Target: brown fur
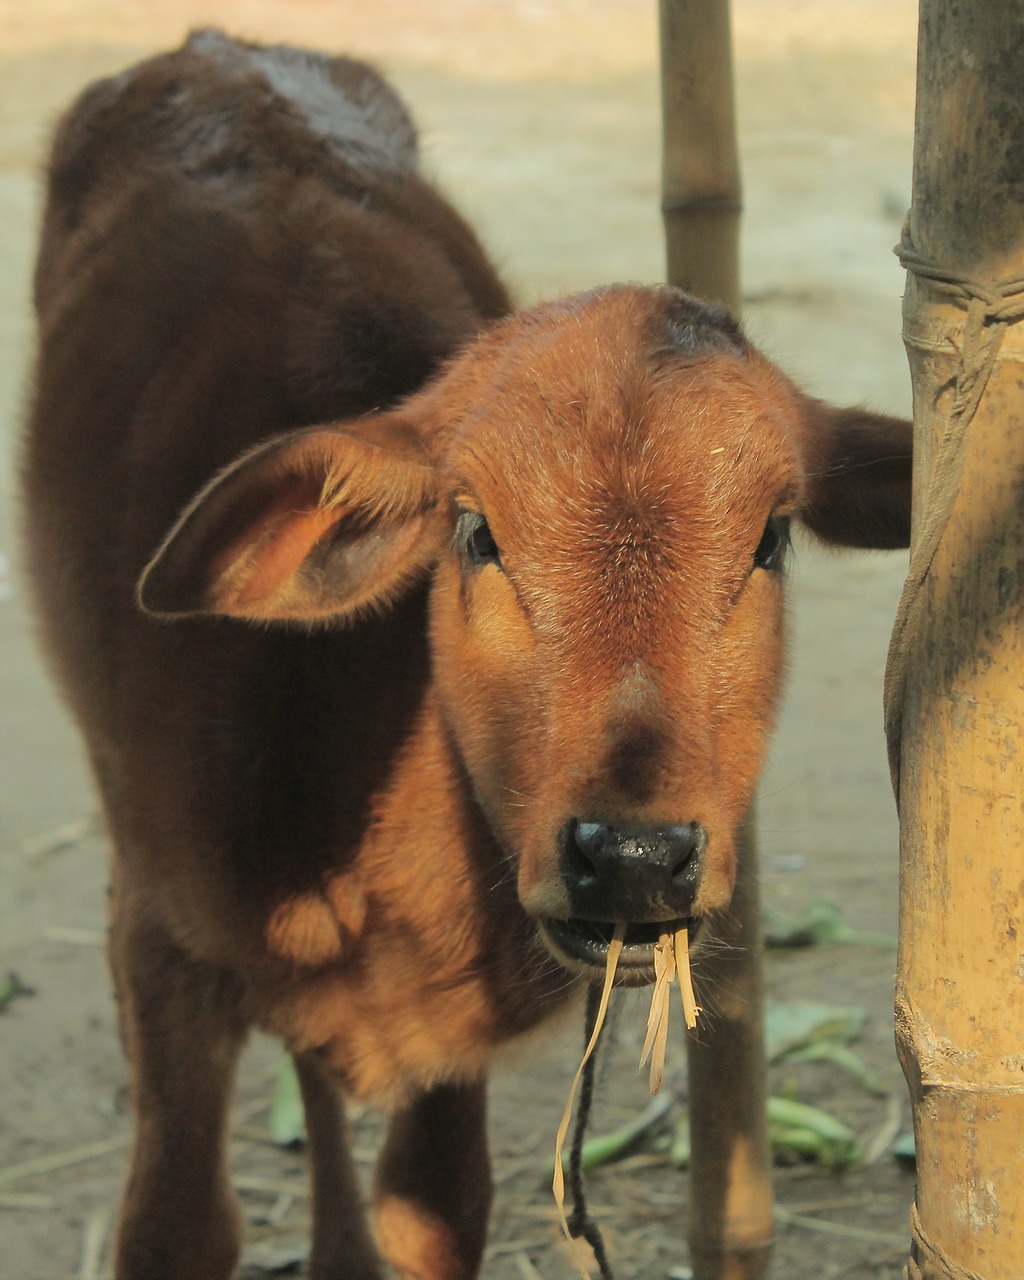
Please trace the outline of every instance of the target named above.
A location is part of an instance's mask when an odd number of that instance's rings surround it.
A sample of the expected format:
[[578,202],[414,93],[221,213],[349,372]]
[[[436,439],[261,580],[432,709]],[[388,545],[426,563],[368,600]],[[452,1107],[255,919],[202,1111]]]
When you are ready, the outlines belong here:
[[[90,752],[116,851],[111,952],[135,1086],[138,1134],[119,1232],[119,1280],[223,1280],[238,1258],[238,1225],[224,1159],[224,1126],[235,1059],[250,1024],[281,1034],[296,1057],[310,1124],[316,1218],[312,1275],[367,1280],[381,1274],[359,1208],[337,1088],[396,1107],[375,1190],[380,1248],[402,1276],[442,1280],[477,1274],[489,1198],[482,1079],[497,1048],[558,1010],[583,980],[537,924],[568,914],[558,850],[567,821],[700,823],[708,834],[693,914],[724,907],[733,888],[735,831],[753,795],[783,668],[783,578],[752,561],[769,519],[792,511],[832,542],[901,546],[909,530],[909,425],[811,401],[751,347],[727,315],[667,288],[614,287],[508,317],[509,301],[468,227],[415,173],[415,135],[398,98],[365,66],[281,49],[265,52],[209,34],[86,92],[56,133],[37,279],[40,342],[36,396],[25,457],[29,553],[47,645]],[[474,561],[463,510],[485,515],[501,557]],[[322,106],[329,82],[360,110],[337,103],[337,136],[325,136]]]

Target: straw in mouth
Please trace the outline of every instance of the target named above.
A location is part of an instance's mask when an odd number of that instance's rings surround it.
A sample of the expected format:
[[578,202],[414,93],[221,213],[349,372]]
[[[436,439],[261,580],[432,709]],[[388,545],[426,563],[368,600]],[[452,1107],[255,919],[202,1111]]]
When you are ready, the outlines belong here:
[[670,1009],[670,989],[675,977],[679,978],[684,1016],[687,1028],[695,1028],[700,1009],[696,1002],[689,965],[689,943],[688,928],[682,927],[673,934],[663,933],[654,949],[655,983],[649,1014],[647,1031],[640,1062],[641,1069],[650,1060],[650,1093],[657,1094],[663,1082]]
[[[689,954],[690,931],[696,922],[681,920],[674,931],[664,931],[652,946],[655,981],[641,1067],[650,1059],[650,1086],[652,1094],[657,1092],[663,1081],[668,1032],[670,987],[675,977],[679,978],[684,1016],[687,1028],[693,1030],[701,1011],[696,1001],[690,973]],[[553,1191],[563,1230],[569,1243],[574,1244],[565,1211],[565,1184],[562,1153],[571,1118],[577,1090],[585,1068],[597,1045],[606,1016],[611,993],[629,929],[622,922],[611,927],[611,937],[604,943],[606,958],[604,981],[593,1030],[573,1082],[556,1137]],[[580,1262],[581,1276],[586,1280],[591,1280],[586,1266]]]

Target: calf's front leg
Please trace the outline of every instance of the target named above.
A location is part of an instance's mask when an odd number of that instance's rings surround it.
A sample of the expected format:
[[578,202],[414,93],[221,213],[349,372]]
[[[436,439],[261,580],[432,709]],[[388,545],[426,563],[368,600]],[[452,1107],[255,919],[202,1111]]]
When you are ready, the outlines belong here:
[[471,1085],[441,1085],[421,1095],[393,1117],[377,1169],[374,1200],[375,1229],[381,1251],[403,1280],[471,1280],[478,1275],[485,1242],[492,1189],[486,1138],[486,1091],[483,1083]]
[[119,994],[122,1033],[131,1070],[135,1116],[134,1148],[117,1231],[116,1280],[227,1280],[234,1272],[241,1246],[240,1216],[227,1165],[226,1128],[237,1060],[248,1030],[241,1013],[241,992],[236,977],[191,960],[161,929],[123,909],[117,913],[111,933],[111,959]]

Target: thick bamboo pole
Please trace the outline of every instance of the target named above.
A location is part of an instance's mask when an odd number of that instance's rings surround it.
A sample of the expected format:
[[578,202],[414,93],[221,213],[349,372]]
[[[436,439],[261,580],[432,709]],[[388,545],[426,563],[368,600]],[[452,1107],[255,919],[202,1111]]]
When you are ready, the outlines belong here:
[[[726,945],[701,961],[704,982],[713,994],[715,1014],[689,1042],[691,1146],[690,1244],[695,1280],[756,1280],[766,1274],[772,1236],[770,1153],[766,1130],[762,958],[756,849],[752,815],[742,838],[737,885],[731,912],[716,931]],[[740,182],[734,115],[729,0],[660,0],[663,125],[663,200],[669,281],[702,296],[722,302],[738,315],[740,308],[738,249]]]
[[[1018,0],[922,0],[914,173],[904,330],[912,376],[915,412],[915,517],[911,575],[928,568],[916,605],[909,607],[905,648],[894,641],[889,718],[898,735],[900,706],[901,911],[896,1041],[914,1102],[918,1157],[915,1239],[907,1273],[911,1280],[1019,1280],[1024,1271],[1024,629],[1024,325],[1015,325],[1014,286],[973,304],[973,281],[1005,281],[1024,276],[1024,11]],[[959,492],[940,537],[941,491],[954,491],[960,463],[954,443],[958,416],[966,427]],[[986,384],[985,365],[1001,326],[991,316],[1002,308],[1009,322]],[[971,417],[971,388],[985,390]],[[936,277],[965,276],[958,287]]]

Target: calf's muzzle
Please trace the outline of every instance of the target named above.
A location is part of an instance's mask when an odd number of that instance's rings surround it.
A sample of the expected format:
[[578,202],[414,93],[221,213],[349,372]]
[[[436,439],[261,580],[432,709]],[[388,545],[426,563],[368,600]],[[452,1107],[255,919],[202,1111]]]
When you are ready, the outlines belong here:
[[707,832],[696,821],[685,825],[623,824],[573,819],[563,828],[561,847],[561,871],[572,917],[585,920],[634,923],[661,922],[691,917],[700,877],[702,854],[707,844]]

